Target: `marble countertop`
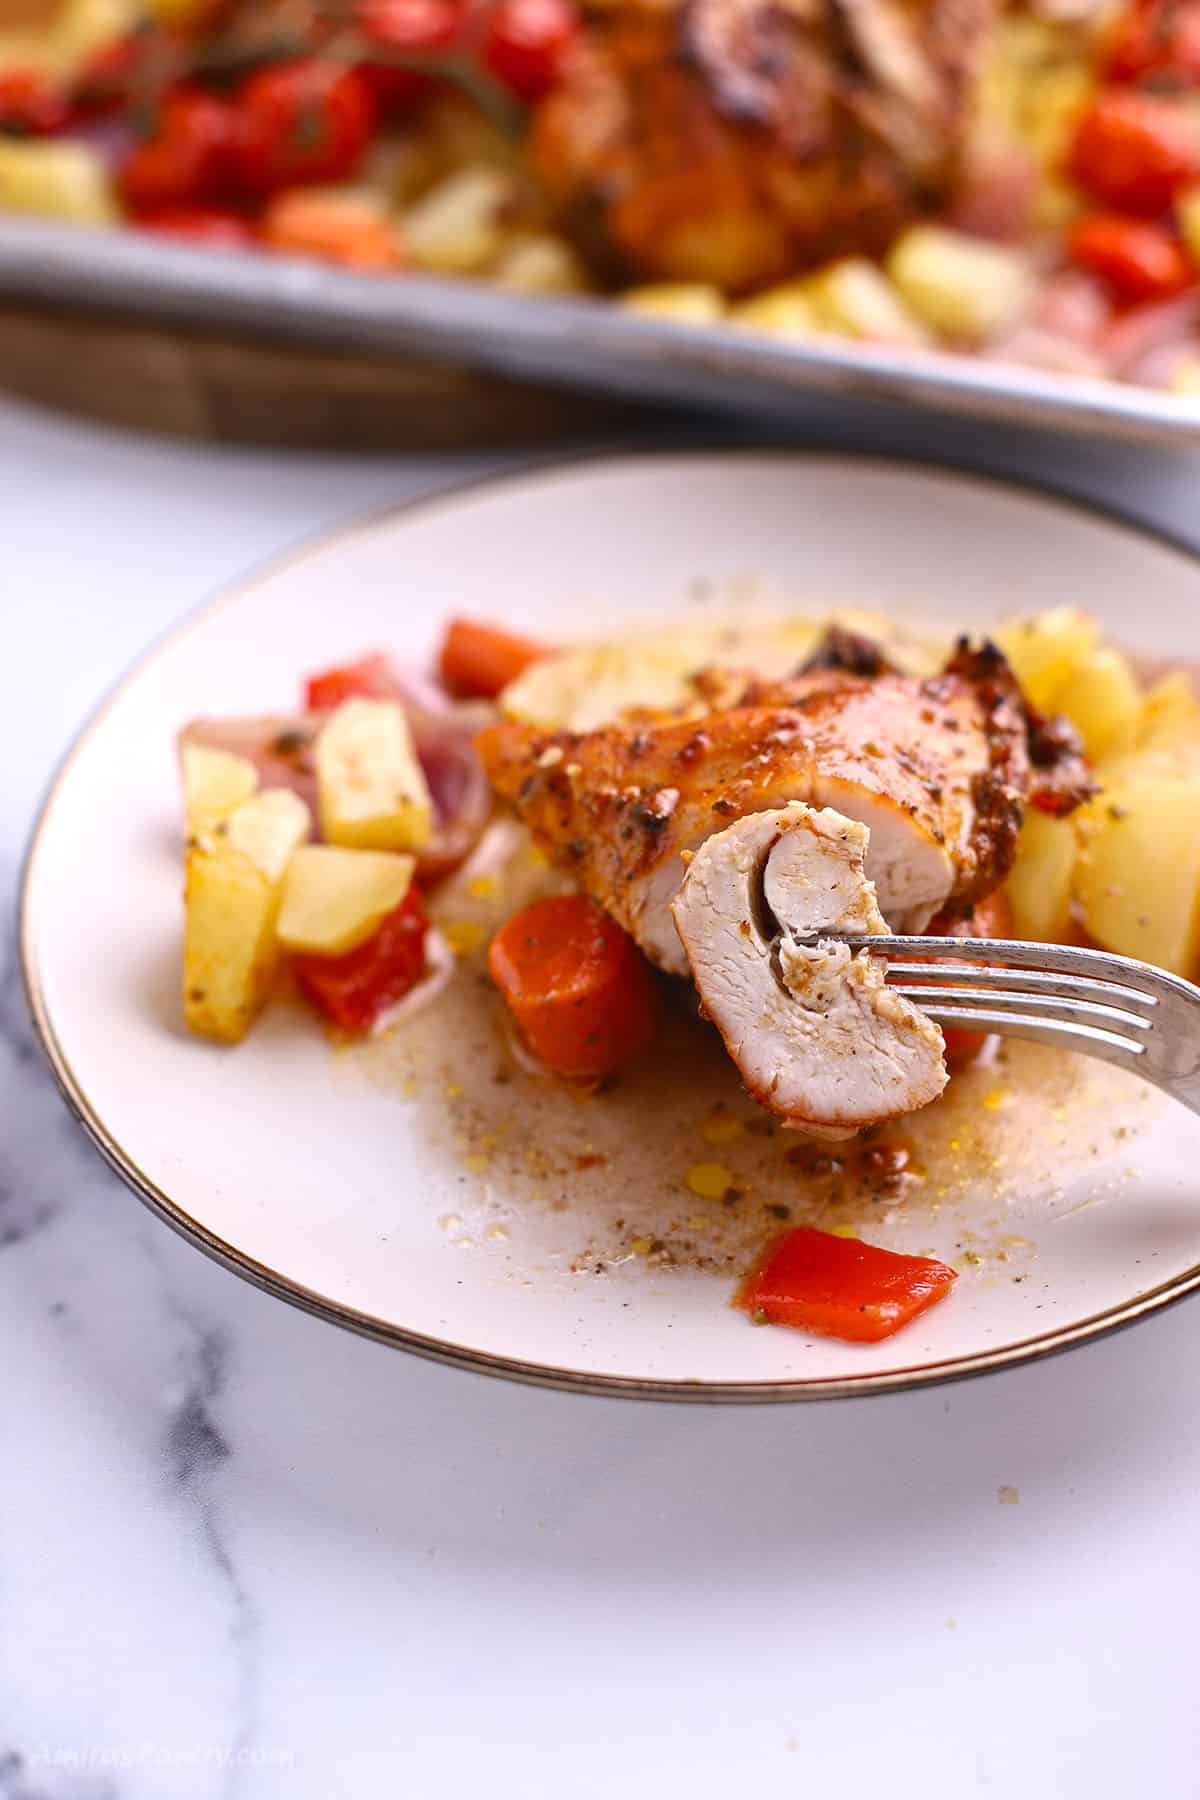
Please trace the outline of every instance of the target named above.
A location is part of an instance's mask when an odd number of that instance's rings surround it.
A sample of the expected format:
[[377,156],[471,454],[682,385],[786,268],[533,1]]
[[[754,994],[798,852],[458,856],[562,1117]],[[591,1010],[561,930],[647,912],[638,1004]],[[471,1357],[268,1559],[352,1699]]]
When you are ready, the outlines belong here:
[[[414,1360],[335,1331],[241,1284],[172,1235],[108,1174],[66,1114],[33,1047],[5,920],[0,1034],[0,1800],[161,1800],[166,1797],[326,1800],[331,1793],[510,1800],[749,1792],[959,1800],[978,1792],[1027,1800],[1194,1793],[1200,1736],[1193,1627],[1200,1595],[1200,1304],[1185,1305],[1099,1345],[1005,1376],[909,1396],[808,1408],[697,1409],[591,1400],[509,1386]],[[71,733],[117,672],[182,611],[249,565],[323,525],[500,461],[324,458],[207,451],[109,434],[0,403],[4,740],[0,766],[0,908],[9,915],[21,850],[40,790]],[[1200,539],[1200,458],[973,432],[970,426],[816,413],[812,441],[904,449],[1047,480]]]

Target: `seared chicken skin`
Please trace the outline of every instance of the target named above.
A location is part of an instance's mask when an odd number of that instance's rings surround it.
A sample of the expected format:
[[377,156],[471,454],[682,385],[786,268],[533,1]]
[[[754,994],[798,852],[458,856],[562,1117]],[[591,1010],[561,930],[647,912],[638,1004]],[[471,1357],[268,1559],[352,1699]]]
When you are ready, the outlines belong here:
[[711,836],[738,819],[801,801],[861,822],[871,830],[865,872],[875,886],[881,911],[894,931],[920,931],[947,905],[966,910],[1005,880],[1027,798],[1058,811],[1090,790],[1074,742],[1037,740],[1001,653],[962,649],[942,676],[921,680],[886,671],[876,675],[848,673],[836,656],[782,684],[766,685],[725,676],[697,684],[721,708],[702,715],[620,723],[583,734],[546,732],[513,722],[488,728],[478,742],[491,783],[527,823],[541,846],[629,931],[651,959],[672,974],[689,970],[670,909],[690,859]]
[[863,824],[795,802],[786,808],[749,815],[708,839],[695,855],[671,910],[702,1005],[718,1029],[750,1095],[791,1124],[828,1137],[848,1137],[863,1126],[916,1110],[938,1097],[946,1083],[942,1033],[917,1008],[886,986],[883,960],[829,939],[847,935],[879,935],[887,929],[864,869],[869,834]]
[[991,0],[651,0],[618,0],[595,11],[557,86],[535,115],[532,145],[536,173],[596,260],[609,262],[617,273],[709,282],[734,292],[760,285],[835,254],[881,251],[905,222],[944,199],[956,173],[976,71],[993,14]]

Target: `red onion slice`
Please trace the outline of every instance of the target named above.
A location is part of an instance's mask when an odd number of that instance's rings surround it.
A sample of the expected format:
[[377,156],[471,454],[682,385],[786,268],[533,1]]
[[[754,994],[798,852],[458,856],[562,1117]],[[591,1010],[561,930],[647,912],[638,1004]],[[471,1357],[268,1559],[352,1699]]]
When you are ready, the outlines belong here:
[[[416,750],[434,799],[435,833],[417,856],[417,878],[427,883],[441,879],[463,861],[478,841],[492,813],[492,796],[483,768],[474,748],[474,735],[483,722],[478,709],[444,706],[438,711],[404,701]],[[202,719],[191,722],[180,734],[179,745],[196,744],[245,756],[254,763],[263,785],[288,787],[307,803],[316,819],[316,790],[312,749],[325,715],[302,713],[233,719]]]

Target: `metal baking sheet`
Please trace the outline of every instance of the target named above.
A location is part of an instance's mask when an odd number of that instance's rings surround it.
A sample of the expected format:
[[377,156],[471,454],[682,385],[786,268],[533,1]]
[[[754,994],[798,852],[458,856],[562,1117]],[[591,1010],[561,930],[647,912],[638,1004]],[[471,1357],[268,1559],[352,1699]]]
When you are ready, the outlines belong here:
[[837,395],[1090,435],[1185,445],[1200,445],[1200,401],[1100,380],[1071,379],[944,353],[902,353],[845,342],[783,344],[724,326],[679,327],[636,316],[601,299],[541,299],[505,293],[485,285],[419,276],[363,276],[297,260],[194,248],[126,230],[98,231],[9,216],[0,218],[0,303],[21,303],[248,336],[271,342],[434,359],[539,382],[780,421],[802,420],[808,395]]

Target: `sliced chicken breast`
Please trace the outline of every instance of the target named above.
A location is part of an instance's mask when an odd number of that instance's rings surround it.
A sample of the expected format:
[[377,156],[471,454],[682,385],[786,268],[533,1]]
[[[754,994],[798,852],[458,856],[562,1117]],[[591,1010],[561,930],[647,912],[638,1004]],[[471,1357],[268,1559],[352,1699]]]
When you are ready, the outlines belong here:
[[975,795],[991,761],[985,720],[970,683],[952,683],[941,698],[923,694],[919,682],[896,676],[866,679],[827,673],[806,678],[803,692],[791,688],[783,703],[733,707],[698,718],[606,727],[586,734],[548,733],[509,723],[484,732],[479,744],[492,784],[513,803],[548,853],[575,871],[582,886],[628,929],[651,959],[672,973],[687,973],[669,908],[684,876],[685,856],[734,819],[799,800],[862,820],[871,830],[868,872],[892,929],[918,931],[974,879]]
[[864,1126],[913,1112],[938,1097],[946,1084],[942,1033],[920,1010],[886,986],[882,960],[832,939],[847,935],[878,935],[888,930],[867,872],[868,828],[832,810],[794,804],[745,817],[707,839],[692,859],[670,911],[702,1004],[717,1027],[749,1093],[789,1124],[830,1137],[849,1137]]
[[688,972],[670,912],[689,855],[733,820],[799,800],[859,820],[871,830],[866,871],[891,930],[918,933],[947,905],[965,911],[1001,884],[1011,865],[1025,800],[1066,811],[1089,791],[1085,765],[1057,722],[1032,721],[999,651],[961,648],[943,674],[925,680],[901,675],[864,656],[870,646],[856,642],[787,682],[764,684],[727,672],[694,681],[704,712],[639,717],[584,733],[550,732],[511,721],[488,729],[477,742],[495,791],[513,804],[544,849],[633,935],[647,955],[670,973]]

